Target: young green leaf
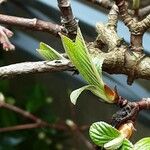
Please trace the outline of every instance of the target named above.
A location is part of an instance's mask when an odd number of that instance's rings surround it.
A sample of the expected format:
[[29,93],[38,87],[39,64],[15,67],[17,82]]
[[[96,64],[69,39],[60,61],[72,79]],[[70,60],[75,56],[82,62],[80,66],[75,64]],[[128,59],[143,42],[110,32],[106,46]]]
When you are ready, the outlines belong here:
[[104,143],[104,148],[108,150],[115,150],[119,148],[122,144],[124,140],[124,137],[121,135],[116,138],[112,140],[105,144]]
[[144,138],[138,141],[134,146],[134,150],[150,150],[150,137],[145,137],[147,138]]
[[40,48],[38,49],[37,50],[42,57],[47,60],[64,59],[64,57],[58,53],[58,52],[48,45],[42,42],[40,44]]
[[[65,50],[68,55],[68,56],[71,61],[75,66],[78,70],[82,76],[89,84],[90,85],[94,86],[97,90],[91,90],[93,93],[105,101],[109,103],[114,103],[115,96],[115,92],[108,87],[107,89],[109,88],[108,93],[105,89],[105,85],[102,79],[102,68],[101,70],[102,64],[104,59],[102,57],[101,61],[93,60],[97,62],[98,62],[96,66],[94,64],[87,49],[86,45],[82,36],[80,29],[78,28],[77,36],[75,42],[63,35],[61,35],[62,42]],[[76,101],[76,100],[77,99],[73,100]]]
[[133,150],[133,145],[129,140],[125,139],[124,140],[122,144],[122,146],[117,150]]
[[131,142],[125,138],[124,137],[117,129],[106,123],[101,121],[102,122],[97,122],[92,124],[89,131],[90,136],[93,142],[97,145],[103,147],[108,150],[133,150],[133,146]]
[[94,94],[94,92],[97,93],[95,92],[99,93],[98,89],[93,85],[86,85],[88,86],[84,86],[80,88],[73,91],[70,95],[71,102],[75,105],[77,100],[80,95],[84,90],[88,90],[93,91]]
[[[102,122],[97,122],[92,124],[89,131],[90,136],[92,140],[96,145],[101,146],[105,146],[103,145],[108,146],[106,145],[105,144],[121,136],[121,133],[116,129],[110,125],[106,123],[101,121]],[[119,144],[120,146],[120,142],[119,140]]]

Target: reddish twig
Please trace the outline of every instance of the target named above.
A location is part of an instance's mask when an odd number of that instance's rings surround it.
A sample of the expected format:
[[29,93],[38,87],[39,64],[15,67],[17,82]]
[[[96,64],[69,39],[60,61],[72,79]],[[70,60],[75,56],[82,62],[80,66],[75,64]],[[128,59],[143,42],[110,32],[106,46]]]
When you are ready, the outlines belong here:
[[10,50],[14,50],[15,48],[15,47],[9,40],[9,38],[13,36],[13,32],[2,26],[0,26],[0,42],[2,45],[4,50],[5,48],[6,51]]
[[0,23],[3,24],[14,26],[22,27],[27,28],[33,30],[47,32],[54,35],[58,35],[58,32],[62,32],[64,29],[63,27],[57,24],[51,23],[52,22],[48,22],[41,20],[40,20],[36,18],[31,19],[27,18],[19,17],[11,16],[0,14]]
[[16,126],[6,127],[0,128],[0,133],[3,132],[8,132],[12,131],[23,130],[37,128],[42,127],[42,125],[38,123],[33,123],[29,124],[17,125]]

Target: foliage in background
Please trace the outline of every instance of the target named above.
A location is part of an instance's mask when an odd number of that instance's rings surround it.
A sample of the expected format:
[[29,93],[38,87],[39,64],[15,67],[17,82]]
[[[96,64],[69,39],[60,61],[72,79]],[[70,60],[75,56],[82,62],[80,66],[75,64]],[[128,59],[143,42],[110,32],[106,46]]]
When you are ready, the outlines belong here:
[[[12,150],[21,149],[19,150],[25,149],[40,150],[42,149],[47,150],[52,149],[54,150],[61,149],[62,145],[62,143],[67,137],[67,135],[62,132],[52,129],[40,128],[42,129],[36,129],[17,131],[10,132],[0,133],[0,150]],[[14,104],[31,112],[37,115],[43,119],[51,123],[53,123],[57,120],[57,116],[55,116],[55,114],[51,112],[51,103],[49,99],[53,99],[51,97],[47,97],[42,86],[38,84],[34,85],[31,87],[26,91],[22,91],[26,96],[24,100],[18,99],[15,98],[12,94],[10,89],[9,88],[9,81],[5,80],[1,80],[3,81],[0,81],[0,92],[3,92],[6,97],[6,102],[12,104]],[[15,113],[5,109],[0,109],[0,127],[7,127],[15,125],[17,125],[25,123],[30,123],[30,120],[25,119]]]

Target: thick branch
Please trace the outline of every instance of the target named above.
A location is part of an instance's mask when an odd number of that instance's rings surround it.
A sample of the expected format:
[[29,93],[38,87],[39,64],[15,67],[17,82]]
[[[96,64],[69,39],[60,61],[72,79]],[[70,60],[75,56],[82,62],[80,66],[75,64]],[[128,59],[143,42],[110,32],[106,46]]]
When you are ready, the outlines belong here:
[[[144,79],[150,79],[150,57],[143,57],[138,64],[137,64],[135,60],[135,56],[131,54],[125,46],[123,46],[121,47],[112,51],[108,53],[104,53],[102,52],[98,49],[94,50],[95,49],[90,49],[91,56],[92,55],[94,55],[105,58],[103,65],[103,71],[105,71],[111,74],[124,74],[128,76],[132,76],[133,79],[141,78]],[[47,72],[55,72],[60,71],[73,70],[73,67],[69,61],[59,60],[55,60],[57,61],[53,61],[47,62],[48,61],[31,62],[27,62],[9,65],[8,66],[0,67],[0,78],[11,78],[19,75],[26,74],[40,73]],[[134,73],[132,75],[131,73],[131,69]]]
[[63,30],[63,27],[57,24],[56,24],[49,22],[43,21],[35,18],[31,19],[19,17],[11,16],[0,14],[0,23],[3,24],[9,25],[22,27],[30,29],[39,31],[48,32],[48,33],[56,35]]
[[18,75],[25,74],[35,73],[50,72],[55,72],[60,71],[71,70],[74,68],[71,65],[69,61],[63,60],[59,61],[58,60],[54,61],[48,62],[47,61],[31,62],[27,62],[23,63],[13,64],[8,66],[0,67],[0,77],[3,78],[10,78]]

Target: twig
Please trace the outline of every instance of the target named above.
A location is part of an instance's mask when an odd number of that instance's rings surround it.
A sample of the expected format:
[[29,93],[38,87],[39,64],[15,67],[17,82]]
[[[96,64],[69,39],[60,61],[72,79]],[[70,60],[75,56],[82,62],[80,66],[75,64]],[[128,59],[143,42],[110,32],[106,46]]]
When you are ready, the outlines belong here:
[[70,129],[72,133],[75,137],[75,140],[81,140],[86,146],[89,150],[94,150],[94,146],[87,140],[80,130],[82,129],[80,128],[79,128],[75,122],[71,120],[67,120],[66,123]]
[[3,94],[1,92],[0,95],[0,108],[4,108],[12,111],[18,113],[16,114],[20,114],[23,117],[27,118],[34,122],[34,123],[25,124],[21,125],[19,125],[8,127],[0,128],[0,132],[13,131],[18,130],[22,130],[35,128],[39,128],[44,127],[53,128],[59,130],[65,130],[65,131],[69,130],[66,124],[65,123],[61,124],[50,124],[47,122],[36,116],[29,112],[18,107],[11,104],[5,102],[5,98]]
[[[92,48],[89,48],[90,52],[93,57],[96,55],[96,56],[101,58],[101,57],[105,58],[102,69],[108,73],[113,74],[121,74],[130,75],[131,70],[132,70],[134,65],[136,64],[136,67],[134,75],[134,79],[140,78],[143,79],[150,79],[150,58],[145,56],[137,65],[135,59],[135,57],[128,52],[128,48],[124,46],[113,50],[108,53],[104,53],[99,50],[94,50],[94,49],[93,45]],[[60,61],[56,60],[54,61],[49,61],[51,62],[46,61],[32,62],[27,62],[14,64],[2,67],[0,67],[0,78],[11,78],[15,77],[19,75],[26,74],[40,73],[49,72],[68,71],[72,71],[75,69],[74,68],[69,61],[67,62],[63,60]]]
[[73,66],[70,63],[70,61],[62,60],[56,60],[54,61],[49,61],[51,62],[46,61],[32,62],[27,62],[15,64],[10,65],[2,67],[0,67],[0,78],[10,78],[20,75],[25,74],[36,73],[51,72],[64,71],[69,70],[73,70]]
[[33,30],[41,31],[50,33],[51,34],[56,35],[59,33],[57,32],[61,32],[65,29],[63,27],[57,24],[56,24],[49,22],[48,22],[41,20],[35,18],[31,19],[20,17],[11,16],[0,14],[0,23],[3,24],[14,26],[22,27],[27,28]]
[[35,116],[29,112],[25,111],[20,108],[10,104],[4,102],[0,102],[0,107],[3,108],[8,109],[17,113],[23,116],[24,117],[25,117],[32,120],[33,121],[37,123],[47,124],[48,123],[44,122],[40,119]]
[[5,102],[5,98],[3,94],[1,92],[0,94],[0,108],[4,108],[12,111],[17,113],[18,114],[19,114],[23,117],[27,118],[34,122],[35,123],[31,123],[19,125],[8,127],[0,128],[0,132],[12,131],[21,130],[36,128],[46,127],[48,128],[52,128],[58,130],[66,131],[70,132],[74,131],[75,128],[79,130],[79,131],[83,131],[87,130],[89,126],[85,125],[79,126],[78,128],[77,124],[74,123],[73,126],[66,125],[68,124],[64,122],[60,123],[59,122],[57,123],[51,124],[46,121],[45,121],[29,112],[18,107],[11,104]]
[[100,6],[107,9],[111,9],[114,3],[112,1],[108,0],[85,0],[91,2]]
[[41,124],[37,123],[32,123],[30,124],[16,125],[17,126],[6,127],[0,128],[0,133],[5,132],[13,131],[22,130],[30,129],[37,128],[41,127],[39,128],[43,127]]
[[[112,7],[114,3],[112,1],[108,0],[84,0],[90,2],[104,8],[108,10],[110,10]],[[138,15],[140,19],[141,17],[141,19],[150,13],[150,5],[147,6],[143,8],[139,9],[139,14]],[[134,13],[134,11],[130,9],[128,9],[128,13],[131,15],[135,14]]]
[[64,24],[64,26],[67,31],[68,37],[72,38],[70,39],[75,39],[77,33],[77,29],[78,23],[74,16],[73,15],[72,8],[71,10],[70,0],[56,0],[58,1],[58,5],[61,12],[61,22],[63,26]]
[[114,0],[116,1],[116,5],[118,6],[121,17],[126,26],[129,28],[131,34],[130,43],[130,49],[133,51],[142,53],[143,51],[143,47],[142,43],[143,45],[142,38],[143,40],[143,35],[146,29],[148,29],[150,25],[150,21],[149,17],[144,19],[143,21],[139,21],[134,18],[133,19],[131,15],[129,15],[127,6],[125,0]]
[[111,29],[112,31],[113,29],[116,33],[116,31],[118,20],[118,7],[114,4],[111,9],[108,15],[108,20],[107,27]]

